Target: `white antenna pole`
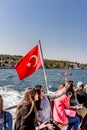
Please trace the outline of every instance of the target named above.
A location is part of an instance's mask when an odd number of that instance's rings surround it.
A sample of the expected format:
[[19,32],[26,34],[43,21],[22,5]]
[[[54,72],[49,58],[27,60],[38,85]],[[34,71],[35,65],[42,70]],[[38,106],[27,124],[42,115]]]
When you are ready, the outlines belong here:
[[44,75],[46,86],[47,92],[49,89],[48,82],[45,70],[45,67],[43,59],[43,55],[41,45],[40,39],[39,41],[39,45],[40,51],[42,62]]

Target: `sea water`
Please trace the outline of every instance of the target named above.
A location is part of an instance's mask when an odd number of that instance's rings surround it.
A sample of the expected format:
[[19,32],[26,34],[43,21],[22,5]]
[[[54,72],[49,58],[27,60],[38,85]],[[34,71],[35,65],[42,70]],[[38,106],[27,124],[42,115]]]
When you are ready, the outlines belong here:
[[[45,84],[43,69],[40,69],[33,74],[27,78],[21,81],[20,81],[16,72],[15,69],[0,69],[0,93],[3,97],[4,101],[4,109],[8,107],[10,107],[18,104],[21,99],[23,96],[25,90],[30,87],[34,87],[35,85],[39,85],[38,84],[43,86],[46,92],[46,82]],[[58,86],[60,83],[64,83],[66,78],[70,80],[73,80],[74,82],[75,87],[78,81],[82,81],[85,84],[87,84],[87,70],[85,69],[46,69],[46,74],[49,85],[51,91],[55,91],[58,87]],[[72,75],[70,76],[62,76],[61,73],[62,72],[65,71],[72,73]],[[14,117],[15,109],[11,109],[10,111],[13,115]]]

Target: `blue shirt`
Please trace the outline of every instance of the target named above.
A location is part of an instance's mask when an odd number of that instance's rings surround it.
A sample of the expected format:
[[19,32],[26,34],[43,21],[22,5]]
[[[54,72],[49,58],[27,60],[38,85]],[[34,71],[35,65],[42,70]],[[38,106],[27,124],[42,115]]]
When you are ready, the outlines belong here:
[[5,111],[4,110],[2,114],[0,114],[0,130],[12,130],[12,116],[9,112]]

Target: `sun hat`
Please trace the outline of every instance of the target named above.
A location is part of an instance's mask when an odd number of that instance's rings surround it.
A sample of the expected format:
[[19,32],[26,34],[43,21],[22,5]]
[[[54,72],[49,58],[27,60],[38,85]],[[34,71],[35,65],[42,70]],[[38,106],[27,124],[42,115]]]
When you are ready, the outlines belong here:
[[77,84],[77,88],[82,87],[83,84],[84,86],[83,82],[79,81]]

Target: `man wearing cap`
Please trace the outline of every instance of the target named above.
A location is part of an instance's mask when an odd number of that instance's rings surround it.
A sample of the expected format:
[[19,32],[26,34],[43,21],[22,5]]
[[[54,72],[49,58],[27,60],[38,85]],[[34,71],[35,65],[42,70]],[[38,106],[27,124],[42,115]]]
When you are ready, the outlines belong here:
[[80,104],[85,104],[83,105],[87,104],[87,95],[85,91],[84,90],[84,84],[82,82],[78,82],[77,85],[77,89],[76,93],[77,99]]

